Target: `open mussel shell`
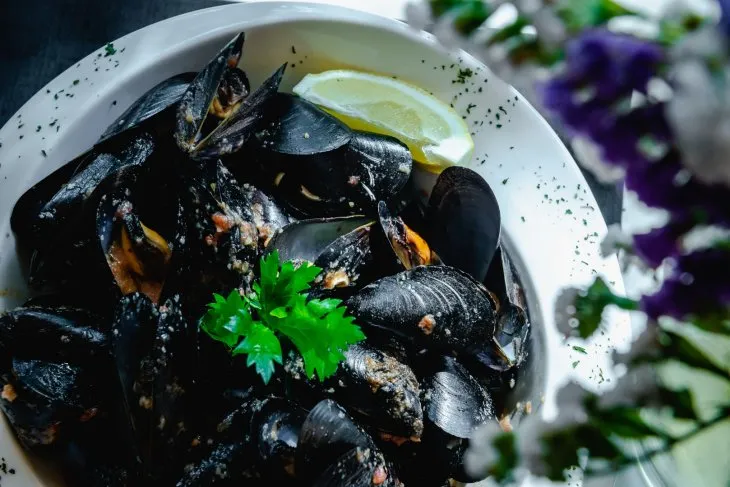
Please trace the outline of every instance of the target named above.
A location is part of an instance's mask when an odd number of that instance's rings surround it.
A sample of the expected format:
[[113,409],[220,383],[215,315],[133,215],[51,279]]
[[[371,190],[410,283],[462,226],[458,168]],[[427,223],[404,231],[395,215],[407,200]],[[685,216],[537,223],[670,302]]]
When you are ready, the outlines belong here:
[[177,107],[177,125],[175,136],[178,147],[192,158],[198,160],[215,159],[238,151],[252,135],[258,123],[262,120],[268,100],[277,92],[288,63],[285,63],[257,88],[253,93],[249,94],[248,78],[236,69],[240,60],[245,36],[241,32],[202,70],[190,84]]
[[[97,143],[101,144],[113,137],[137,127],[143,127],[159,135],[165,135],[174,129],[175,122],[173,109],[180,100],[191,82],[195,77],[196,73],[183,73],[171,77],[157,84],[138,99],[117,118],[106,130]],[[155,118],[154,122],[150,119]]]
[[305,261],[324,269],[314,282],[315,287],[324,290],[352,287],[357,284],[361,274],[372,262],[370,250],[370,232],[374,221],[360,216],[350,216],[325,219],[300,220],[290,224],[280,230],[272,239],[267,247],[267,252],[277,250],[281,261]]
[[190,358],[195,356],[195,343],[191,338],[188,325],[175,301],[170,300],[160,307],[155,306],[145,295],[135,293],[120,299],[113,328],[112,348],[129,429],[145,472],[151,479],[164,477],[179,459],[179,451],[191,443],[190,433],[187,427],[189,418],[187,412],[191,399],[194,362]]
[[408,183],[412,166],[412,158],[407,147],[396,139],[384,135],[353,131],[336,118],[308,101],[291,94],[278,93],[269,104],[271,111],[261,129],[256,134],[259,164],[278,196],[301,216],[322,217],[363,213],[374,214],[377,200],[393,200]]
[[419,343],[425,347],[434,346],[457,351],[465,350],[474,345],[491,343],[496,322],[496,303],[486,289],[469,275],[453,267],[441,265],[437,266],[422,266],[377,280],[359,291],[346,302],[349,311],[361,325],[382,329]]
[[408,270],[421,265],[440,265],[441,261],[438,255],[432,250],[428,244],[419,234],[414,231],[398,216],[393,216],[384,201],[378,202],[378,215],[382,231],[392,252],[396,257],[399,264],[399,270],[404,269]]
[[212,293],[227,293],[232,288],[249,286],[264,243],[288,220],[283,211],[274,209],[275,203],[252,186],[241,186],[221,162],[217,161],[189,168],[191,173],[187,179],[188,185],[184,188],[183,205],[186,210],[187,226],[190,231],[188,244],[191,257],[190,285],[198,287],[199,292],[186,294],[192,312],[196,312],[205,303],[195,302],[195,297],[208,296]]
[[92,420],[99,410],[100,403],[99,390],[94,386],[96,378],[84,367],[62,362],[49,362],[38,360],[28,360],[13,358],[8,370],[0,372],[0,389],[1,393],[0,408],[5,414],[21,442],[27,448],[31,448],[54,445],[67,430],[72,430],[76,424]]
[[283,476],[296,477],[296,454],[301,428],[307,413],[294,403],[281,399],[272,398],[265,400],[260,410],[254,414],[251,426],[251,438],[257,448],[259,459],[263,469],[272,475],[279,477]]
[[483,479],[469,476],[463,466],[463,458],[469,441],[476,429],[490,421],[495,421],[494,405],[490,396],[475,378],[454,357],[442,356],[429,363],[430,372],[422,382],[424,413],[426,428],[420,457],[429,456],[436,467],[450,477],[463,482],[475,482]]
[[345,359],[332,382],[336,399],[348,408],[365,416],[367,422],[381,433],[381,437],[396,442],[419,441],[423,431],[423,413],[420,398],[420,390],[417,377],[408,365],[402,361],[402,358],[387,347],[361,343],[351,346],[345,353]]
[[501,225],[500,209],[496,197],[487,183],[478,173],[466,168],[455,166],[446,169],[441,173],[431,193],[426,214],[428,224],[427,241],[440,257],[444,264],[458,268],[470,274],[479,282],[483,282],[499,244]]
[[358,447],[362,449],[375,448],[371,437],[357,425],[344,408],[331,399],[326,399],[321,401],[310,411],[301,428],[297,452],[297,477],[301,476],[303,480],[315,478],[329,466],[333,460],[353,449]]
[[445,433],[455,438],[467,439],[471,437],[476,428],[495,418],[492,400],[476,379],[452,356],[442,356],[431,364],[432,371],[422,383],[424,412],[425,419]]

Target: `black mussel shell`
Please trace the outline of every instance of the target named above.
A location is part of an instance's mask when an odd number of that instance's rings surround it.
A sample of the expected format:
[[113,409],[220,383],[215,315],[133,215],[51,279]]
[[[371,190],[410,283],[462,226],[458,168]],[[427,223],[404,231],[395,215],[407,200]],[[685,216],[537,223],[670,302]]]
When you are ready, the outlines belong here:
[[62,474],[66,485],[71,485],[81,487],[133,487],[141,484],[128,444],[121,440],[118,418],[118,414],[107,414],[100,412],[93,420],[81,424],[73,433],[71,437],[67,436],[64,443],[56,453],[61,464]]
[[266,250],[269,251],[278,250],[280,261],[307,261],[323,269],[321,274],[315,279],[315,287],[325,290],[355,286],[358,282],[360,274],[372,263],[369,242],[372,220],[359,216],[324,219],[300,220],[285,226],[272,238]]
[[207,487],[212,485],[219,486],[237,486],[241,487],[257,485],[258,480],[248,482],[241,476],[246,470],[241,465],[246,465],[247,451],[245,443],[241,440],[237,442],[218,443],[207,456],[198,462],[189,464],[184,468],[181,478],[175,483],[176,487]]
[[108,353],[108,345],[110,324],[103,318],[85,309],[60,306],[29,306],[14,309],[0,316],[0,347],[4,347],[17,357],[84,364],[91,363],[105,357]]
[[21,242],[32,247],[42,246],[45,239],[61,231],[80,216],[85,203],[97,185],[123,164],[118,158],[110,154],[90,155],[90,160],[81,162],[73,161],[52,174],[28,190],[17,202],[11,216],[11,226]]
[[462,482],[475,482],[483,479],[468,475],[463,464],[464,455],[468,446],[468,441],[472,436],[476,429],[490,421],[495,421],[494,405],[491,397],[475,378],[454,357],[443,356],[429,362],[430,373],[422,382],[425,430],[419,458],[429,457],[435,471]]
[[392,487],[401,484],[395,475],[393,469],[387,464],[379,451],[372,449],[365,449],[357,447],[336,458],[328,468],[322,472],[312,485],[314,487],[371,487],[375,486]]
[[[106,130],[99,140],[98,145],[113,137],[136,127],[149,126],[149,130],[160,135],[166,135],[174,129],[174,113],[169,109],[178,103],[187,89],[190,83],[195,77],[196,73],[183,73],[171,77],[157,84],[138,99],[117,118]],[[150,120],[155,116],[155,122],[147,124]],[[160,112],[167,112],[171,112],[164,115]]]
[[374,215],[377,200],[394,200],[408,182],[412,166],[412,158],[406,145],[391,137],[363,132],[354,132],[339,120],[315,105],[294,95],[278,93],[269,104],[271,111],[263,127],[257,134],[259,164],[277,195],[301,216],[322,217],[366,212]]
[[179,452],[191,442],[188,425],[191,397],[195,350],[195,342],[191,338],[192,334],[175,301],[170,300],[160,307],[155,306],[145,295],[135,293],[120,299],[113,328],[112,348],[131,434],[137,446],[137,453],[148,476],[153,479],[162,478],[179,462]]
[[491,398],[475,378],[454,357],[442,356],[431,364],[433,371],[422,382],[424,413],[424,418],[443,432],[455,438],[467,439],[471,437],[475,429],[493,419],[495,415]]
[[495,196],[488,184],[478,173],[466,168],[455,166],[446,169],[441,173],[430,196],[426,218],[429,230],[426,236],[429,243],[446,265],[458,268],[470,274],[479,282],[483,282],[499,243],[501,227],[500,209]]
[[412,156],[407,146],[396,138],[384,135],[359,131],[355,131],[351,140],[348,145],[348,150],[346,154],[346,167],[354,172],[348,176],[348,183],[352,184],[355,179],[368,196],[371,204],[381,201],[390,201],[395,200],[406,186],[410,178],[413,164]]
[[100,402],[99,392],[95,385],[95,378],[81,366],[60,362],[48,362],[37,360],[12,359],[11,367],[0,374],[1,395],[0,408],[5,414],[22,444],[27,448],[55,445],[67,430],[72,430],[76,424],[92,420],[99,410]]
[[427,346],[431,345],[458,351],[465,350],[477,344],[492,344],[496,320],[496,303],[484,287],[469,275],[452,267],[441,265],[437,266],[421,266],[378,280],[362,289],[347,301],[347,308],[361,325],[383,329]]
[[312,409],[302,425],[299,437],[296,466],[297,476],[304,480],[315,478],[331,464],[333,460],[354,448],[373,449],[374,444],[370,436],[357,425],[344,408],[331,399],[326,399],[321,401]]
[[258,412],[254,414],[251,429],[251,437],[258,450],[259,459],[265,471],[276,477],[286,476],[291,477],[296,477],[295,462],[301,427],[308,413],[295,404],[285,400],[275,399],[267,399]]
[[[102,179],[107,173],[109,168],[119,164],[118,159],[108,154],[99,155],[90,151],[72,160],[45,177],[23,193],[14,206],[10,219],[11,227],[21,244],[25,246],[35,247],[43,242],[43,231],[49,224],[44,222],[41,216],[44,212],[43,208],[53,199],[60,199],[60,195],[56,196],[72,178],[86,181],[92,178]],[[68,205],[62,205],[62,214]],[[79,186],[79,190],[88,189],[83,186]]]
[[[276,93],[267,105],[267,124],[257,133],[256,137],[262,148],[267,152],[281,156],[303,157],[299,159],[288,159],[284,161],[293,165],[302,165],[317,164],[317,159],[309,159],[308,156],[320,156],[342,148],[352,139],[352,132],[348,127],[333,116],[309,102],[295,95],[284,93]],[[326,171],[334,170],[323,165],[317,168]]]
[[[256,216],[261,216],[254,213],[253,191],[245,192],[222,163],[218,162],[195,167],[187,180],[183,205],[186,210],[187,226],[190,231],[189,252],[193,258],[191,264],[193,281],[189,285],[198,286],[199,292],[187,294],[186,298],[192,298],[192,294],[209,296],[215,292],[226,292],[235,287],[247,286],[253,278],[253,272],[258,259],[260,242]],[[266,234],[272,233],[272,228],[266,227]],[[198,309],[197,304],[190,309],[194,311]],[[258,221],[259,225],[263,225],[264,221]]]
[[404,363],[398,353],[394,353],[386,347],[378,347],[365,343],[353,345],[345,352],[345,359],[333,381],[336,399],[351,410],[356,411],[367,417],[367,422],[380,432],[382,437],[397,442],[412,440],[419,441],[423,431],[423,416],[418,379],[409,366]]

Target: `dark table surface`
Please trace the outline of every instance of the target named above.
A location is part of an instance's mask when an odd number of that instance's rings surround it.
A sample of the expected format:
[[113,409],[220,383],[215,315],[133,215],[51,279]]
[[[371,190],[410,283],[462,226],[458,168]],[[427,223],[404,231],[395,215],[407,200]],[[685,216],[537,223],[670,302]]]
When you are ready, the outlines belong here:
[[[106,43],[151,23],[194,10],[223,4],[227,2],[211,0],[126,0],[119,2],[104,0],[0,0],[0,60],[0,127],[21,107],[21,105],[48,82],[84,56]],[[622,192],[620,186],[601,186],[587,173],[587,178],[608,224],[621,222]]]

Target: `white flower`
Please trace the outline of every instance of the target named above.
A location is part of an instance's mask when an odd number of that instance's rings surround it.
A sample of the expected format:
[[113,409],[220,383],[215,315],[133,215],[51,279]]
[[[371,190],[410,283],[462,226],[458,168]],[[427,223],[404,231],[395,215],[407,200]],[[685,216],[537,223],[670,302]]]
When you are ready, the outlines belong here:
[[655,356],[660,352],[660,338],[661,330],[658,324],[653,321],[648,321],[646,329],[642,332],[632,344],[629,350],[625,353],[619,353],[614,351],[613,355],[614,363],[619,364],[628,365],[640,357]]
[[433,23],[432,14],[429,2],[421,0],[421,1],[410,2],[406,5],[405,14],[407,23],[419,30],[424,30]]
[[576,328],[578,324],[575,315],[576,310],[575,306],[575,302],[582,292],[580,289],[571,287],[563,290],[556,299],[555,304],[555,320],[558,330],[565,335],[572,335],[576,332]]
[[615,388],[607,391],[600,396],[598,402],[599,407],[604,408],[620,407],[653,406],[660,404],[658,381],[658,376],[653,366],[649,364],[644,364],[638,367],[633,368],[618,380]]
[[542,7],[536,12],[530,15],[530,19],[538,34],[540,40],[549,47],[553,48],[561,46],[565,41],[567,37],[566,29],[564,24],[551,7]]
[[584,137],[580,136],[576,136],[570,141],[578,163],[593,174],[599,181],[605,184],[617,182],[625,176],[625,169],[615,166],[610,165],[602,161],[600,150],[596,144]]
[[676,89],[666,108],[666,114],[681,152],[683,164],[701,181],[708,183],[722,183],[730,186],[730,161],[727,156],[730,152],[730,92],[727,87],[719,88],[702,61],[690,58],[673,65],[672,73]]
[[578,422],[587,420],[587,414],[584,407],[585,400],[593,395],[575,382],[571,381],[560,389],[557,393],[557,406],[562,416],[567,417],[571,416]]
[[520,425],[516,432],[516,447],[519,457],[519,468],[536,476],[546,476],[548,471],[547,459],[549,462],[549,452],[543,451],[542,438],[551,433],[567,429],[573,426],[584,424],[588,418],[585,412],[572,407],[560,409],[558,416],[554,421],[546,422],[538,415],[529,416]]
[[608,257],[618,252],[619,250],[631,247],[632,243],[631,237],[623,231],[620,224],[613,224],[608,227],[607,233],[600,245],[600,249],[602,257]]
[[500,462],[500,453],[494,447],[492,442],[496,436],[502,433],[502,429],[497,422],[489,422],[476,430],[470,441],[469,446],[465,454],[464,463],[467,473],[476,477],[483,476],[484,472],[488,472]]
[[711,247],[720,241],[726,240],[730,240],[730,230],[725,228],[709,225],[711,226],[702,225],[694,228],[682,237],[681,242],[683,253],[689,253],[706,248]]

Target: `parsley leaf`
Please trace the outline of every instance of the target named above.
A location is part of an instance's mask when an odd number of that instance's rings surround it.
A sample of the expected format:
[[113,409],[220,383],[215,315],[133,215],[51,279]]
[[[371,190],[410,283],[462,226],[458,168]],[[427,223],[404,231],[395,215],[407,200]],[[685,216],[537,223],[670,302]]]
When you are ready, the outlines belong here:
[[238,290],[233,290],[227,298],[217,294],[213,296],[214,302],[208,305],[208,310],[201,320],[201,327],[212,339],[222,342],[230,348],[233,355],[247,355],[247,366],[253,366],[266,384],[270,381],[275,369],[275,363],[282,364],[281,337],[287,338],[298,350],[303,358],[307,375],[311,378],[316,374],[321,381],[335,373],[349,346],[365,339],[363,332],[354,322],[354,318],[346,315],[346,310],[340,299],[309,299],[307,294],[312,282],[321,272],[320,268],[306,262],[298,266],[289,260],[280,265],[278,253],[274,251],[260,260],[260,279],[252,285],[253,295],[241,296]]
[[253,322],[253,318],[248,310],[245,302],[237,290],[233,290],[226,299],[218,294],[214,294],[214,302],[208,305],[208,310],[201,320],[201,328],[210,336],[215,340],[220,341],[230,347],[234,347],[238,343],[240,335],[245,335],[249,332]]
[[274,362],[282,364],[282,351],[280,343],[274,331],[261,323],[254,323],[251,327],[249,332],[244,339],[233,351],[233,355],[247,354],[247,366],[255,365],[256,372],[263,378],[264,383],[268,383],[274,371]]

